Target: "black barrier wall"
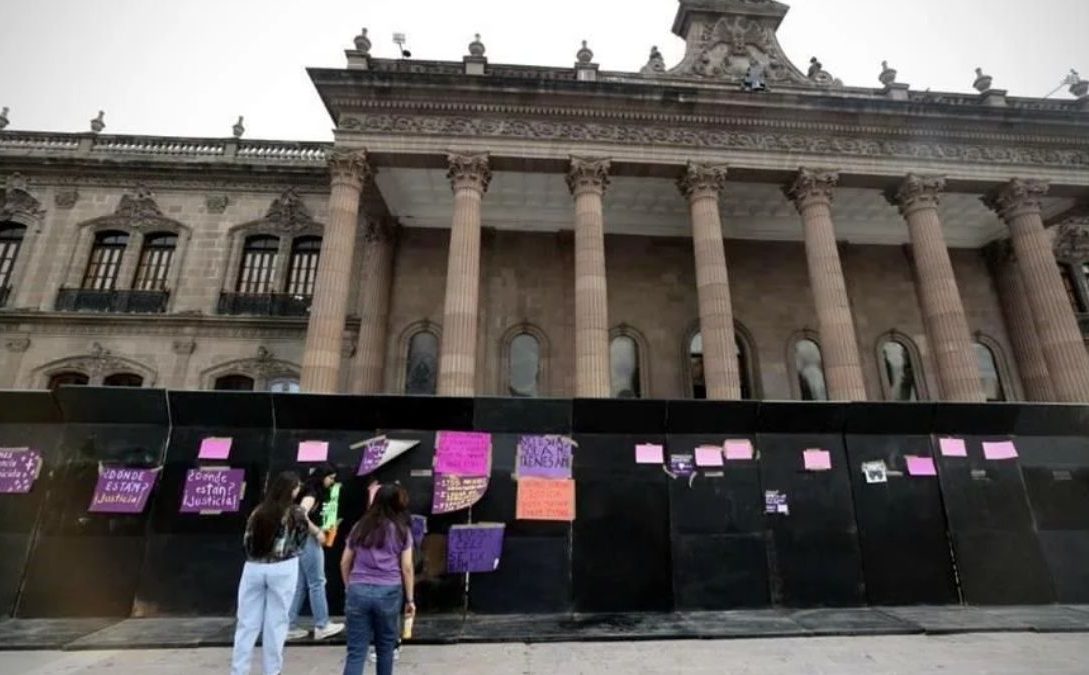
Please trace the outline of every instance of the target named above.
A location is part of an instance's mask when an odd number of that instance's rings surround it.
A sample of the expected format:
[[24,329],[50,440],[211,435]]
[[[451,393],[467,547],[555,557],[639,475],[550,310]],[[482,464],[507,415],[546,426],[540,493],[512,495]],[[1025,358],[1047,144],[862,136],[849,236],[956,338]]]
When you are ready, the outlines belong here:
[[[0,599],[6,612],[29,617],[230,615],[234,609],[245,517],[259,499],[272,472],[308,469],[296,459],[300,441],[326,441],[342,482],[339,534],[326,552],[327,591],[333,613],[343,611],[343,591],[337,563],[350,527],[364,511],[369,481],[399,482],[410,491],[412,513],[427,516],[428,533],[418,548],[418,603],[422,613],[538,613],[715,610],[749,607],[1089,602],[1089,407],[1055,405],[851,404],[598,400],[456,399],[66,388],[56,392],[0,392],[0,448],[34,447],[44,454],[44,467],[30,494],[0,494]],[[515,451],[521,434],[569,434],[575,442],[576,518],[573,523],[516,521]],[[472,509],[440,516],[430,514],[436,431],[489,431],[494,442],[489,490]],[[143,514],[116,515],[87,513],[100,463],[162,469]],[[446,536],[452,524],[505,522],[506,534],[500,566],[494,573],[446,574]],[[239,513],[180,514],[185,474],[196,467],[243,468],[247,487]],[[666,458],[727,440],[754,442],[754,458],[700,469],[690,478],[672,477],[662,465],[635,463],[636,444],[663,444]],[[419,443],[372,475],[357,476],[362,449],[351,446],[379,433]],[[223,462],[197,459],[200,442],[212,436],[232,438],[231,456]],[[982,442],[1014,441],[1019,457],[998,461],[983,457]],[[905,469],[907,455],[934,458],[939,476],[910,476]],[[807,448],[829,452],[829,470],[807,470],[802,459]],[[882,460],[890,473],[882,482],[868,482],[860,466]],[[968,457],[945,456],[939,449],[946,436],[964,440]],[[768,514],[769,492],[789,507]]]

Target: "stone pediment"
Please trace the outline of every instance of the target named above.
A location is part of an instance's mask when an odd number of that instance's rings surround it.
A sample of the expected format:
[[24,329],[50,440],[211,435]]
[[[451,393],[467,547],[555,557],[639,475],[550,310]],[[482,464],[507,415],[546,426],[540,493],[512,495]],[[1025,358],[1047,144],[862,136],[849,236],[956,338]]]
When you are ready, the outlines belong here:
[[771,86],[785,84],[796,86],[823,88],[843,86],[814,59],[804,73],[785,56],[777,38],[777,30],[790,7],[772,0],[681,0],[673,31],[686,40],[686,53],[681,62],[671,69],[666,70],[656,49],[652,53],[651,60],[641,73],[648,76],[691,79],[740,84],[756,80]]

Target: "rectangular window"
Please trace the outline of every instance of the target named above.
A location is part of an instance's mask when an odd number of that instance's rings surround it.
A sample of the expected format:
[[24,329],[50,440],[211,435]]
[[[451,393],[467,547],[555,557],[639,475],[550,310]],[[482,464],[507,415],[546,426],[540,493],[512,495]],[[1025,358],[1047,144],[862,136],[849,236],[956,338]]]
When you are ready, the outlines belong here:
[[318,248],[297,246],[292,253],[287,290],[288,294],[299,296],[312,296],[317,273],[320,248],[320,243]]
[[8,237],[0,236],[0,289],[8,288],[11,284],[14,265],[20,248],[21,240],[14,237]]
[[148,239],[142,251],[133,288],[138,291],[165,291],[175,246],[176,239],[172,235]]
[[121,233],[101,233],[96,238],[81,287],[86,290],[109,291],[114,289],[128,237]]
[[274,292],[273,283],[277,258],[277,246],[274,239],[271,245],[261,246],[262,245],[247,246],[244,251],[238,286],[238,292],[244,294],[264,294]]

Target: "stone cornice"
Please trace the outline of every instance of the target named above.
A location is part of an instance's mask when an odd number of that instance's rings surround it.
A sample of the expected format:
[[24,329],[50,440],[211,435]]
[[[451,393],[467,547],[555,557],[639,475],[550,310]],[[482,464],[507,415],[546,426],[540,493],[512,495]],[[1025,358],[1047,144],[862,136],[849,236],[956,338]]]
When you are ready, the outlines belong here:
[[[173,341],[183,334],[190,339],[213,337],[246,339],[261,338],[295,340],[304,338],[308,322],[306,318],[280,318],[181,314],[145,315],[47,312],[5,310],[0,312],[0,334],[51,335],[144,335],[161,337]],[[348,317],[347,330],[358,331],[359,318]]]

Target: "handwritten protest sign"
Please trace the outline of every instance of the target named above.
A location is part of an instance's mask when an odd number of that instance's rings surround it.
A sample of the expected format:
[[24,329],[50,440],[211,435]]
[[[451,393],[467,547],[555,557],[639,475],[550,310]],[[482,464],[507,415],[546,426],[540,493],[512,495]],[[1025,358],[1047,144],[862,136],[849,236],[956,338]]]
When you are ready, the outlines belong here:
[[0,494],[24,494],[29,493],[40,472],[43,462],[39,452],[28,448],[0,448]]
[[190,469],[187,473],[186,480],[183,490],[180,513],[212,513],[237,512],[240,508],[240,501],[244,495],[245,481],[245,469]]
[[142,513],[158,475],[160,469],[148,469],[100,466],[98,479],[88,511],[94,513],[124,513],[135,514]]
[[436,474],[443,474],[461,476],[486,476],[490,474],[491,466],[491,436],[487,433],[441,431],[437,433],[435,461],[434,467]]
[[411,522],[411,530],[414,543],[415,546],[420,546],[422,541],[428,530],[427,522],[427,518],[422,515],[413,514],[410,516]]
[[210,437],[202,439],[198,454],[198,459],[209,460],[228,460],[233,441],[233,438],[219,437]]
[[469,525],[455,525],[450,528],[447,539],[447,572],[452,573],[494,572],[500,563],[505,526],[500,523],[481,523]]
[[559,478],[570,478],[572,474],[572,448],[574,443],[570,438],[554,435],[545,436],[522,436],[519,440],[517,452],[517,467],[516,472],[519,477]]
[[789,515],[789,505],[787,495],[781,491],[777,490],[769,490],[765,492],[765,513],[770,514],[774,514]]
[[432,514],[449,513],[468,508],[481,499],[487,490],[488,484],[488,476],[461,476],[442,474],[435,474],[432,507]]
[[695,474],[695,464],[693,454],[671,454],[669,459],[668,472],[675,477],[680,477],[687,478]]
[[372,473],[418,444],[420,441],[388,439],[384,436],[380,436],[353,444],[349,447],[353,450],[363,448],[360,464],[356,475],[362,476]]
[[524,478],[517,481],[516,518],[520,520],[571,521],[575,520],[575,482],[571,479],[552,479]]

